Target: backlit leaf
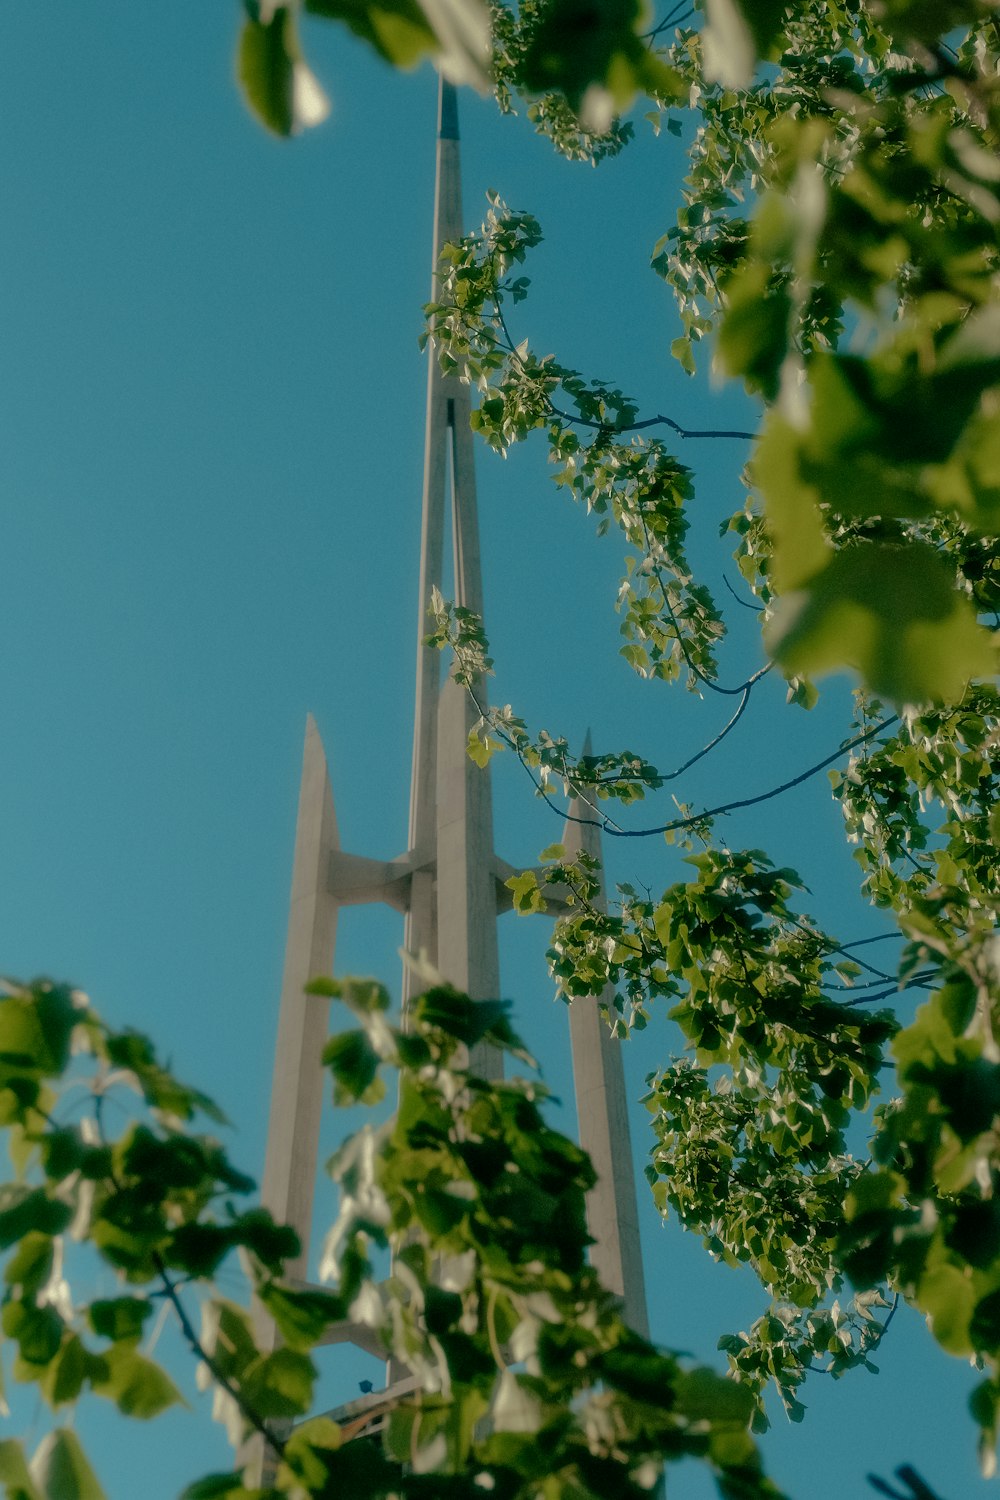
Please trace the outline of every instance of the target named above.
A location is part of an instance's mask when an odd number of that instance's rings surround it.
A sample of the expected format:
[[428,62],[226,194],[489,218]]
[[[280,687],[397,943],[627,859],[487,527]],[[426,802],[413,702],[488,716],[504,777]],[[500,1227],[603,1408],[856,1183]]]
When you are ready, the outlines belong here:
[[988,632],[979,625],[967,598],[956,590],[948,567],[931,548],[914,543],[905,547],[865,543],[841,552],[804,588],[781,599],[767,631],[768,646],[787,673],[813,676],[848,666],[856,668],[869,689],[899,703],[956,702],[961,699],[969,679],[990,674],[996,669],[996,650]]
[[104,1492],[75,1433],[70,1429],[60,1428],[50,1433],[42,1440],[31,1461],[30,1472],[35,1483],[48,1496],[48,1500],[105,1500]]

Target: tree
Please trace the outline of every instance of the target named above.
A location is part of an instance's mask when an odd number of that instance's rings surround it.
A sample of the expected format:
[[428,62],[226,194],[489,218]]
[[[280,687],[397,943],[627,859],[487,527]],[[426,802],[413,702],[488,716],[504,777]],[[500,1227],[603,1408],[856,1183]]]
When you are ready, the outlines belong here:
[[[381,1063],[401,1065],[417,1098],[381,1157],[348,1152],[337,1167],[348,1190],[343,1233],[406,1237],[415,1215],[412,1174],[439,1174],[410,1269],[425,1306],[400,1329],[411,1358],[450,1372],[455,1401],[393,1416],[388,1460],[365,1459],[322,1426],[289,1443],[284,1480],[320,1494],[339,1481],[380,1494],[400,1483],[392,1459],[419,1457],[405,1483],[414,1492],[471,1491],[470,1427],[492,1399],[496,1437],[475,1459],[511,1489],[552,1442],[596,1493],[612,1485],[601,1443],[621,1440],[612,1473],[623,1494],[653,1475],[649,1462],[691,1448],[706,1452],[732,1494],[766,1493],[745,1434],[746,1418],[771,1377],[794,1412],[806,1367],[819,1357],[837,1370],[870,1359],[888,1286],[929,1313],[943,1346],[988,1363],[975,1413],[993,1453],[1000,1275],[995,1217],[996,692],[980,681],[995,661],[980,615],[994,609],[997,572],[989,506],[995,346],[994,18],[979,6],[801,7],[789,22],[775,6],[709,6],[706,32],[666,19],[643,38],[638,7],[608,7],[592,35],[580,37],[556,3],[496,12],[496,75],[502,104],[527,91],[536,121],[565,152],[598,156],[622,147],[628,130],[608,117],[642,87],[672,129],[697,110],[686,204],[654,259],[677,295],[683,329],[673,353],[689,369],[712,334],[721,364],[764,400],[747,505],[732,521],[741,571],[761,607],[767,642],[798,707],[815,701],[810,675],[847,661],[862,673],[854,728],[832,754],[849,833],[857,837],[867,895],[896,915],[907,941],[899,977],[931,994],[912,1026],[858,1007],[896,991],[896,977],[819,930],[795,906],[796,877],[756,851],[731,851],[712,828],[722,808],[685,809],[655,832],[691,845],[694,876],[653,899],[626,888],[610,917],[594,904],[594,869],[552,851],[545,878],[516,890],[525,910],[542,905],[548,881],[572,888],[578,905],[553,938],[552,965],[568,998],[615,982],[620,1030],[641,1026],[653,1002],[669,998],[692,1055],[661,1069],[652,1087],[654,1194],[724,1258],[749,1259],[776,1306],[727,1350],[738,1386],[689,1375],[634,1341],[580,1267],[579,1194],[588,1170],[568,1144],[544,1137],[570,1181],[560,1241],[542,1240],[537,1283],[489,1262],[505,1209],[493,1195],[501,1162],[458,1149],[442,1112],[440,1064],[470,1027],[502,1022],[439,993],[424,1003],[416,1047],[385,1026],[381,994],[349,990],[362,1029],[328,1056],[341,1094],[367,1095]],[[318,1302],[275,1281],[288,1240],[253,1212],[205,1221],[213,1199],[245,1185],[213,1145],[177,1133],[170,1120],[205,1103],[167,1078],[144,1043],[108,1032],[71,994],[39,987],[4,1000],[9,1121],[40,1178],[10,1192],[4,1213],[14,1253],[4,1329],[21,1347],[21,1367],[59,1407],[88,1384],[127,1410],[155,1409],[174,1397],[134,1351],[146,1294],[88,1313],[97,1348],[60,1311],[54,1244],[74,1214],[125,1276],[173,1300],[174,1277],[210,1276],[227,1250],[244,1247],[287,1346],[261,1368],[241,1314],[219,1307],[209,1369],[237,1406],[236,1427],[304,1409],[310,1385],[305,1345],[365,1281],[361,1239],[342,1260],[339,1290]],[[539,237],[536,223],[495,203],[483,231],[451,250],[430,326],[441,358],[457,362],[484,391],[476,425],[497,450],[542,430],[561,485],[624,534],[631,559],[622,594],[626,657],[643,674],[733,696],[732,733],[760,676],[718,682],[722,613],[683,553],[690,476],[660,433],[674,424],[534,350],[508,327],[528,288],[516,271]],[[565,741],[532,734],[514,712],[484,708],[479,758],[506,743],[541,784],[575,790],[612,837],[609,800],[633,804],[677,774],[629,753],[574,758]],[[272,126],[286,132],[321,112],[286,6],[255,7],[240,46],[249,96]],[[305,9],[354,24],[397,62],[444,43],[446,64],[474,78],[483,64],[475,25],[443,34],[445,6],[341,6],[316,0]],[[551,1162],[532,1148],[539,1125],[521,1088],[487,1092],[472,1083],[456,1108],[478,1142],[491,1134],[471,1113],[525,1119],[511,1161],[545,1193]],[[58,1126],[41,1084],[62,1073],[74,1033],[97,1062],[93,1131]],[[73,1438],[50,1441],[27,1479],[15,1448],[3,1451],[8,1489],[95,1494]],[[162,1120],[106,1142],[99,1133],[107,1068],[126,1068]],[[849,1118],[867,1107],[890,1039],[902,1098],[883,1111],[870,1163],[846,1152]],[[481,623],[439,601],[436,628],[471,691],[488,664]],[[475,1249],[487,1264],[453,1291],[430,1288],[426,1256]],[[505,1364],[506,1324],[515,1305],[535,1331],[538,1366],[524,1379]],[[526,1439],[503,1429],[514,1394],[538,1401]],[[586,1442],[574,1414],[582,1367],[597,1381]],[[828,1305],[828,1290],[848,1274],[860,1290],[847,1315]],[[221,1476],[191,1494],[240,1493]],[[739,206],[745,191],[758,195],[749,222]],[[754,47],[769,65],[752,77]]]

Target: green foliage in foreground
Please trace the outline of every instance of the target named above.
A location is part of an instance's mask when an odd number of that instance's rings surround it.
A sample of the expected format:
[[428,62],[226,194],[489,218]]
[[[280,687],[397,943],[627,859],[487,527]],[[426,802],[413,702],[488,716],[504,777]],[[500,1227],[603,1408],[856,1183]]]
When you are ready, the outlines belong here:
[[[82,995],[43,982],[0,998],[0,1109],[18,1176],[0,1189],[0,1243],[5,1251],[2,1323],[15,1381],[34,1384],[59,1421],[29,1460],[14,1438],[0,1444],[0,1481],[16,1500],[101,1500],[103,1489],[69,1420],[86,1396],[111,1400],[125,1417],[150,1419],[183,1398],[168,1373],[139,1347],[157,1302],[169,1301],[236,1445],[270,1425],[278,1463],[268,1489],[247,1488],[239,1469],[194,1480],[185,1500],[352,1496],[475,1497],[638,1500],[654,1490],[662,1463],[691,1455],[707,1463],[728,1500],[780,1500],[761,1469],[748,1429],[753,1397],[741,1385],[656,1348],[632,1332],[586,1262],[585,1195],[594,1173],[582,1150],[548,1126],[540,1109],[546,1092],[536,1079],[488,1083],[466,1071],[464,1050],[481,1040],[530,1065],[500,1002],[475,1002],[441,987],[416,1000],[406,1032],[388,1022],[386,993],[372,982],[318,983],[317,993],[341,994],[357,1026],[332,1038],[325,1055],[338,1103],[364,1101],[384,1072],[399,1086],[399,1110],[382,1126],[365,1125],[330,1162],[342,1202],[323,1256],[331,1290],[297,1288],[282,1282],[283,1263],[298,1250],[294,1234],[260,1209],[235,1206],[252,1188],[215,1139],[192,1128],[199,1117],[219,1120],[210,1100],[174,1080],[143,1036],[108,1030]],[[329,1416],[289,1426],[310,1412],[315,1373],[310,1351],[330,1325],[346,1318],[367,1325],[416,1378],[416,1390],[395,1400],[382,1438],[352,1442]],[[226,1257],[239,1250],[265,1315],[257,1319],[216,1292],[215,1281]],[[119,1294],[90,1301],[73,1278],[84,1245],[117,1276]],[[108,1131],[109,1103],[124,1092],[137,1102],[119,1134]],[[394,1259],[388,1280],[376,1280],[370,1255],[389,1249]],[[281,1337],[277,1348],[261,1337],[270,1317]]]
[[[596,161],[625,147],[632,127],[613,116],[644,92],[653,126],[686,143],[689,173],[651,261],[677,304],[677,370],[692,374],[705,352],[761,404],[757,433],[687,432],[664,411],[644,413],[628,392],[569,367],[514,328],[530,292],[523,270],[542,228],[495,198],[480,232],[447,249],[428,323],[438,359],[481,393],[473,424],[494,450],[541,440],[558,487],[622,539],[627,557],[618,600],[625,660],[640,676],[727,698],[734,712],[681,767],[661,767],[626,749],[580,755],[479,694],[489,663],[481,621],[436,599],[434,633],[483,711],[469,751],[480,764],[509,747],[545,795],[565,790],[612,836],[659,834],[687,848],[695,874],[653,897],[624,885],[607,913],[592,860],[557,849],[514,883],[517,908],[543,910],[548,886],[570,901],[555,930],[549,962],[567,999],[613,987],[609,1022],[619,1033],[642,1028],[654,1005],[667,1004],[687,1050],[650,1073],[653,1196],[722,1258],[751,1264],[769,1301],[750,1332],[723,1335],[733,1381],[689,1371],[634,1339],[582,1263],[586,1161],[537,1116],[538,1085],[487,1086],[445,1065],[482,1025],[510,1049],[501,1015],[436,991],[404,1037],[388,1025],[380,991],[348,989],[361,1028],[328,1049],[336,1100],[373,1097],[382,1068],[401,1068],[404,1106],[395,1124],[363,1134],[334,1164],[346,1197],[328,1254],[334,1290],[308,1293],[280,1283],[289,1232],[235,1203],[248,1186],[216,1144],[185,1125],[209,1103],[170,1079],[141,1037],[111,1034],[64,990],[40,987],[0,1003],[0,1092],[19,1176],[0,1199],[0,1240],[10,1249],[2,1329],[17,1351],[13,1369],[60,1412],[88,1392],[147,1417],[179,1398],[139,1345],[153,1298],[170,1300],[237,1437],[309,1409],[312,1343],[330,1320],[365,1318],[420,1377],[421,1393],[392,1412],[384,1450],[351,1445],[324,1419],[286,1440],[273,1493],[479,1494],[484,1474],[503,1495],[641,1494],[664,1459],[699,1452],[729,1495],[766,1495],[746,1430],[771,1380],[796,1418],[807,1368],[867,1366],[900,1295],[925,1312],[941,1347],[984,1368],[972,1405],[987,1472],[994,1462],[1000,1383],[1000,1005],[998,825],[1000,704],[993,686],[1000,587],[1000,167],[1000,44],[996,6],[985,0],[712,1],[661,21],[638,0],[584,9],[567,0],[484,6],[475,0],[247,0],[237,68],[250,106],[279,135],[318,122],[327,106],[300,46],[301,15],[344,24],[400,67],[430,52],[451,77],[494,88],[501,110],[522,107],[565,155]],[[783,791],[767,786],[710,807],[674,806],[650,828],[622,827],[607,810],[648,801],[734,730],[765,667],[733,686],[719,677],[728,621],[684,549],[695,478],[673,449],[691,437],[753,440],[745,500],[724,524],[770,660],[787,677],[791,704],[812,707],[815,675],[847,665],[860,675],[853,726],[798,782],[829,767],[868,900],[894,917],[905,943],[899,963],[875,963],[799,909],[800,879],[715,834],[718,818]],[[100,1496],[76,1436],[60,1426],[28,1464],[15,1442],[0,1446],[0,1478],[16,1496]],[[264,1351],[245,1312],[210,1295],[211,1277],[238,1250],[284,1344]],[[121,1275],[122,1295],[73,1308],[62,1257],[78,1236]],[[851,1155],[846,1136],[891,1059],[898,1095],[881,1109],[870,1154]],[[56,1111],[73,1037],[91,1108],[77,1125]],[[128,1085],[151,1111],[107,1138],[102,1099]],[[910,1025],[860,1008],[908,987],[928,995]],[[390,1282],[372,1280],[369,1246],[399,1250]],[[228,1474],[195,1485],[190,1496],[251,1494]],[[553,1179],[539,1143],[560,1163],[558,1223],[544,1209]],[[183,1308],[199,1287],[207,1298],[200,1337]]]

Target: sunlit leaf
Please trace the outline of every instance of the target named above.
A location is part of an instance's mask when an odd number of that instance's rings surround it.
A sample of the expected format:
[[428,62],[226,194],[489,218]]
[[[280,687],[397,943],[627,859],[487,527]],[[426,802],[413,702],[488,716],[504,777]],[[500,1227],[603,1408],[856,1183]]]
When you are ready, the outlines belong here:
[[175,1404],[186,1404],[179,1390],[161,1366],[138,1352],[132,1341],[115,1344],[103,1356],[108,1373],[94,1385],[97,1391],[113,1400],[124,1415],[149,1420]]
[[31,1461],[30,1471],[35,1484],[48,1496],[48,1500],[105,1500],[105,1495],[75,1432],[70,1429],[58,1428],[43,1438]]
[[848,666],[857,668],[869,689],[899,703],[957,702],[970,679],[994,672],[997,652],[988,632],[978,623],[967,599],[956,590],[947,566],[930,548],[915,543],[905,547],[864,543],[839,553],[805,588],[782,598],[767,632],[768,647],[787,672],[813,676]]

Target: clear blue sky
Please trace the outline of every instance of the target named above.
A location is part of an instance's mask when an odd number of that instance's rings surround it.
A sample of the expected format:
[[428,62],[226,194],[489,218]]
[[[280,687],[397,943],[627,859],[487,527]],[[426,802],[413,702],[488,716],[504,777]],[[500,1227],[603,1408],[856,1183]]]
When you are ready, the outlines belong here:
[[[5,5],[0,144],[0,452],[4,625],[0,656],[0,829],[0,970],[21,976],[44,972],[79,983],[111,1019],[149,1030],[182,1074],[212,1092],[234,1121],[233,1157],[254,1172],[262,1163],[303,728],[310,709],[325,739],[345,848],[388,857],[403,850],[408,796],[425,367],[416,342],[429,285],[435,79],[429,68],[404,78],[384,68],[333,26],[308,27],[315,68],[334,96],[331,120],[307,138],[274,142],[245,114],[232,79],[238,4],[146,6],[114,0],[74,5]],[[487,187],[540,216],[547,238],[529,268],[535,291],[517,314],[519,335],[692,425],[753,424],[740,396],[688,381],[667,358],[675,328],[669,296],[647,269],[651,245],[669,224],[684,160],[679,142],[640,130],[637,147],[596,171],[559,162],[528,127],[467,94],[461,101],[467,220],[478,221]],[[479,466],[488,622],[499,673],[493,696],[577,742],[590,724],[597,749],[628,745],[669,767],[720,728],[725,708],[637,682],[620,660],[613,604],[621,552],[552,488],[539,444],[503,462],[483,452]],[[879,1358],[882,1375],[810,1382],[806,1425],[790,1429],[779,1412],[764,1447],[771,1472],[799,1500],[867,1495],[863,1474],[910,1460],[951,1499],[980,1491],[963,1403],[971,1374],[938,1352],[918,1318],[899,1316]],[[751,1283],[718,1268],[644,1204],[644,1239],[655,1336],[710,1361],[718,1334],[748,1325],[761,1305]],[[816,913],[849,939],[880,929],[855,898],[855,875],[823,779],[725,830],[733,843],[762,845],[804,873]],[[187,1371],[193,1409],[148,1426],[83,1420],[111,1500],[170,1500],[185,1480],[230,1458]],[[844,722],[845,685],[833,684],[810,719],[784,707],[781,688],[762,690],[731,753],[682,788],[684,800],[760,790],[836,744]],[[563,1015],[544,970],[545,922],[503,919],[503,983],[557,1093],[571,1101]],[[721,589],[718,523],[741,503],[739,444],[684,449],[698,471],[696,558]],[[527,863],[560,832],[515,766],[499,764],[495,784],[498,852]],[[391,915],[355,909],[341,917],[338,970],[375,972],[397,990],[399,925]],[[677,857],[655,840],[608,851],[611,876],[660,888],[678,877]],[[668,1026],[658,1023],[628,1048],[634,1095],[673,1045]],[[370,1365],[341,1354],[326,1377],[331,1402],[350,1397]],[[712,1491],[696,1469],[679,1472],[671,1493],[696,1500]],[[44,1416],[21,1403],[10,1428],[40,1436]],[[732,674],[757,659],[753,643],[729,654]]]

